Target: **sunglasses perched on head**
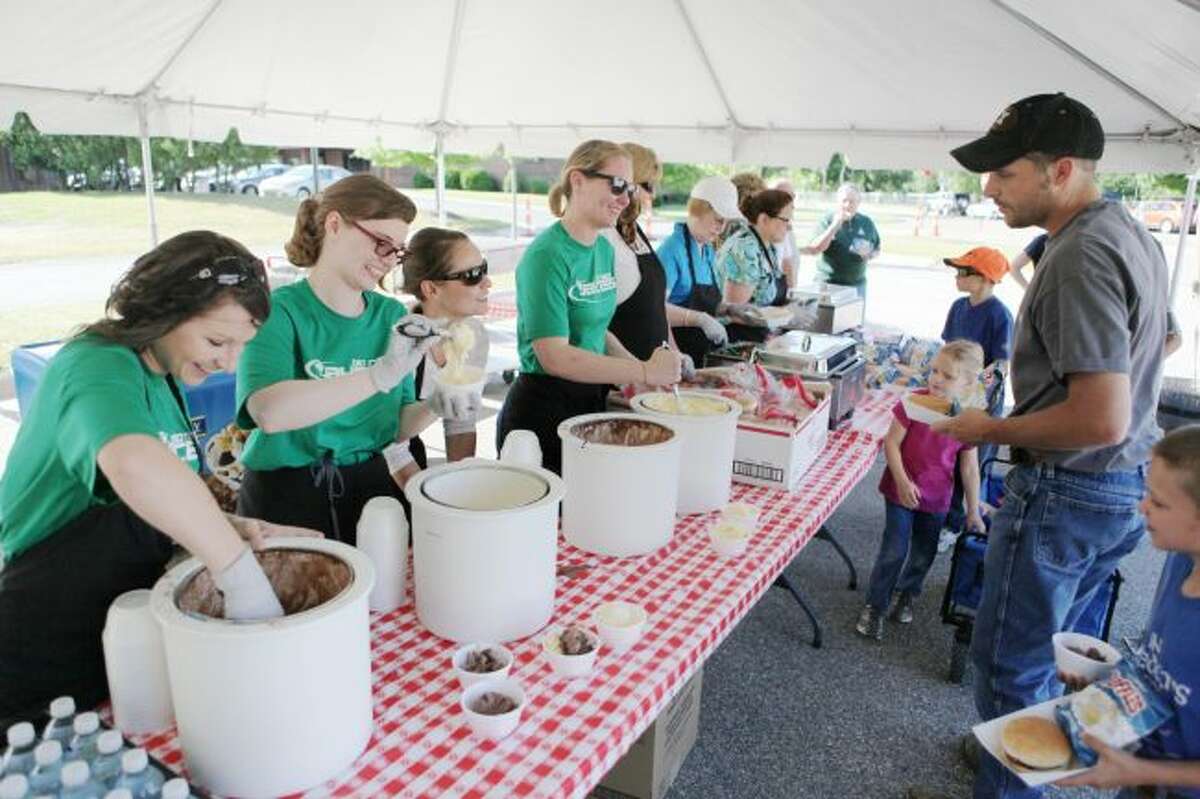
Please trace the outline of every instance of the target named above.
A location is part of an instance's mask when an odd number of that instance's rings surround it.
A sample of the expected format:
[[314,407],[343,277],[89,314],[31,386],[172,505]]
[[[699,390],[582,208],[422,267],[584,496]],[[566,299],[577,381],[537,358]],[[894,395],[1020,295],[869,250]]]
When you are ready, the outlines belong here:
[[238,285],[248,280],[255,280],[264,285],[268,283],[265,267],[262,261],[255,259],[248,260],[236,255],[219,256],[208,266],[202,268],[192,275],[191,280],[213,280],[220,285],[227,286]]
[[607,180],[609,184],[609,189],[614,196],[618,196],[623,193],[627,194],[631,200],[636,194],[638,190],[638,186],[630,181],[618,176],[611,175],[594,170],[579,170],[586,176],[592,178]]
[[374,250],[377,256],[384,259],[402,258],[406,251],[404,244],[396,245],[390,240],[374,233],[354,220],[347,220],[352,226],[372,240],[374,243]]
[[467,286],[474,286],[481,283],[488,273],[488,264],[486,258],[482,263],[474,267],[451,274],[438,280],[444,282],[457,281],[462,283]]

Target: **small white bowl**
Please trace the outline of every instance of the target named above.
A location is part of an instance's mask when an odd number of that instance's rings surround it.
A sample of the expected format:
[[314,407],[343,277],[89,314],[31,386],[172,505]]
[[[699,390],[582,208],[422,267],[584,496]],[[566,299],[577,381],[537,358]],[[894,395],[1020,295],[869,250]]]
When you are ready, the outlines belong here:
[[[485,738],[496,739],[505,737],[513,732],[519,724],[526,701],[525,692],[515,680],[509,679],[486,680],[473,684],[462,693],[460,705],[473,732]],[[506,696],[516,704],[516,708],[506,713],[495,715],[487,715],[473,710],[473,704],[485,693],[496,693]]]
[[739,525],[751,532],[757,529],[761,512],[759,507],[746,502],[731,502],[726,505],[721,513],[721,521]]
[[[501,645],[488,643],[472,643],[455,650],[451,658],[451,665],[462,689],[466,689],[479,682],[487,680],[502,680],[507,678],[513,665],[513,657],[511,651]],[[486,649],[491,650],[500,656],[505,665],[496,671],[480,673],[468,671],[465,667],[466,660],[471,653]]]
[[592,620],[598,631],[602,641],[615,654],[623,654],[633,647],[642,634],[647,618],[645,610],[639,605],[622,601],[613,601],[599,605],[593,613]]
[[543,653],[557,676],[568,679],[575,679],[590,676],[602,641],[592,629],[583,628],[593,645],[591,652],[575,655],[567,655],[558,650],[559,645],[559,637],[566,628],[560,625],[555,625],[542,637]]
[[456,382],[446,379],[444,371],[439,370],[434,378],[436,383],[445,394],[474,395],[482,395],[487,383],[487,373],[483,368],[473,365],[464,365],[463,374],[471,379],[466,382]]
[[[1107,676],[1122,658],[1121,654],[1116,648],[1104,641],[1087,635],[1071,632],[1059,632],[1052,636],[1056,667],[1058,672],[1067,676],[1090,683],[1100,680]],[[1090,648],[1095,648],[1104,656],[1105,662],[1099,662],[1073,651],[1068,647],[1072,647],[1086,651]]]
[[735,557],[744,553],[747,547],[750,536],[748,531],[741,525],[729,522],[721,522],[708,530],[709,542],[715,552],[722,557]]

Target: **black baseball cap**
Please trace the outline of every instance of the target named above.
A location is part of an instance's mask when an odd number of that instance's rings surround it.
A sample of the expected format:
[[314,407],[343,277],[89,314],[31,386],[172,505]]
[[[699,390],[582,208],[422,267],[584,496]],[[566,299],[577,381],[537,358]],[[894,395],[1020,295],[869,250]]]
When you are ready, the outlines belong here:
[[1060,92],[1055,94],[1038,94],[1019,100],[1004,109],[983,137],[951,150],[951,155],[967,170],[978,173],[994,171],[1031,152],[1040,152],[1053,157],[1071,156],[1089,159],[1100,159],[1104,149],[1104,132],[1096,115],[1084,104]]

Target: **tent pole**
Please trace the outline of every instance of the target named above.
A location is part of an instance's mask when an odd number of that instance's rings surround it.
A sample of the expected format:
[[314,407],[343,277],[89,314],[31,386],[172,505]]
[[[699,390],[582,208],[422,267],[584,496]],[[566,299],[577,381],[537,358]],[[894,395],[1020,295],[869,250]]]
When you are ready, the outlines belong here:
[[1185,201],[1181,218],[1179,241],[1177,247],[1173,271],[1171,276],[1168,303],[1168,307],[1173,307],[1184,266],[1190,222],[1194,217],[1196,206],[1197,183],[1200,179],[1200,170],[1189,176]]
[[513,241],[516,241],[518,237],[518,175],[515,160],[512,156],[508,157],[510,171],[512,210],[510,232],[510,236]]
[[149,229],[151,248],[158,247],[158,234],[154,198],[154,177],[147,117],[144,99],[139,99],[137,106],[138,111],[139,133],[141,148],[143,186],[147,202]]
[[446,211],[445,180],[444,135],[440,130],[436,135],[435,146],[436,172],[436,181],[435,192],[438,221],[439,226],[445,227],[447,215]]
[[315,196],[320,190],[318,166],[318,148],[315,146],[310,146],[310,160],[312,164],[313,180],[313,195]]

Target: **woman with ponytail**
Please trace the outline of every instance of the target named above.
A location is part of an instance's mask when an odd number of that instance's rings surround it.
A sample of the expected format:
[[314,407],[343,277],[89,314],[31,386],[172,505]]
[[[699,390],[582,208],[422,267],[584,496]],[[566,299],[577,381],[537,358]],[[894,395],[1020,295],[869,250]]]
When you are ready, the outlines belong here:
[[573,150],[549,196],[550,211],[560,220],[538,235],[525,252],[516,270],[518,318],[517,329],[521,374],[508,393],[497,421],[497,449],[501,448],[510,430],[529,429],[538,436],[545,467],[561,473],[561,445],[557,435],[557,424],[570,417],[604,410],[608,385],[634,383],[662,386],[678,382],[681,373],[678,353],[661,347],[643,359],[635,358],[608,329],[615,310],[617,289],[613,246],[599,234],[612,226],[636,194],[630,155],[623,147],[609,141],[589,140]]
[[108,694],[100,632],[110,603],[123,592],[153,587],[179,544],[203,562],[224,594],[224,615],[235,620],[282,616],[281,607],[247,542],[259,548],[265,536],[317,534],[223,514],[199,474],[200,455],[180,386],[197,385],[213,372],[233,370],[242,349],[268,317],[269,297],[264,266],[238,242],[208,231],[178,234],[139,258],[113,289],[106,306],[107,316],[70,339],[50,362],[15,440],[0,487],[0,715],[33,718],[57,695],[72,695],[82,707],[94,705]]
[[439,417],[455,418],[473,411],[436,394],[427,402],[417,402],[411,374],[437,339],[433,324],[422,316],[408,315],[400,301],[374,290],[399,261],[416,209],[410,199],[378,178],[366,174],[347,177],[299,206],[293,236],[284,249],[294,265],[310,270],[307,279],[274,291],[272,316],[240,359],[237,384],[238,425],[251,431],[241,458],[246,469],[238,501],[239,511],[282,523],[310,526],[353,546],[357,521],[366,501],[387,494],[402,500],[408,440]]

